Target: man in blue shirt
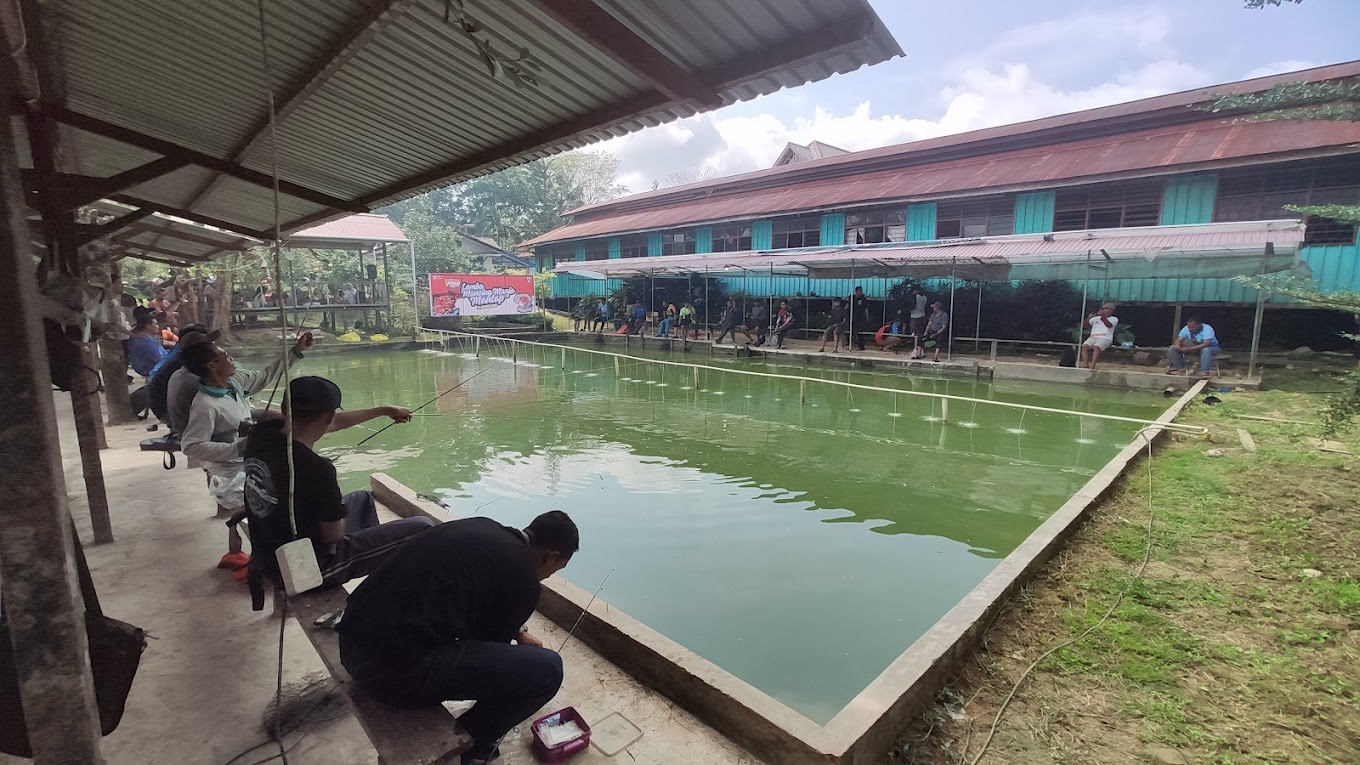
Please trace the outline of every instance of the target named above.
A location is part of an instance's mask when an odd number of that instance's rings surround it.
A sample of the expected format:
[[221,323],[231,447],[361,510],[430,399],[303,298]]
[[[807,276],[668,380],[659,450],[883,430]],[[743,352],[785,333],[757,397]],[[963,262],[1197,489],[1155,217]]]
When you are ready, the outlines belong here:
[[1186,326],[1182,328],[1169,351],[1168,360],[1168,374],[1179,374],[1186,366],[1186,356],[1192,354],[1199,354],[1200,377],[1208,379],[1215,357],[1221,350],[1214,330],[1210,325],[1205,324],[1196,317],[1192,317],[1187,320]]
[[167,352],[163,345],[159,324],[154,318],[148,315],[142,315],[138,319],[129,340],[128,351],[129,363],[138,374],[149,379],[166,356]]

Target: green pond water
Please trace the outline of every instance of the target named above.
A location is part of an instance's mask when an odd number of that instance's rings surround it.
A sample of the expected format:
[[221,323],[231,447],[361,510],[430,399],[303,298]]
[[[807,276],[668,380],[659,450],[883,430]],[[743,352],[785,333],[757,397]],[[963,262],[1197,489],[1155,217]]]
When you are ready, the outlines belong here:
[[[384,471],[419,492],[442,498],[460,516],[478,513],[519,527],[549,508],[567,511],[581,528],[582,549],[562,575],[592,593],[613,570],[600,597],[821,724],[826,722],[956,603],[1134,436],[1134,424],[953,402],[945,425],[935,399],[807,383],[807,403],[799,404],[799,383],[702,370],[671,367],[625,360],[616,375],[613,359],[580,352],[543,349],[482,349],[479,359],[454,347],[447,351],[388,351],[309,359],[297,373],[327,375],[343,387],[346,409],[388,403],[414,406],[481,372],[414,418],[355,448],[372,430],[352,429],[323,439],[323,452],[335,459],[346,489],[366,486],[370,472]],[[1166,406],[1162,396],[1033,384],[990,385],[967,381],[803,367],[678,352],[654,357],[704,364],[848,380],[865,384],[1152,419]]]

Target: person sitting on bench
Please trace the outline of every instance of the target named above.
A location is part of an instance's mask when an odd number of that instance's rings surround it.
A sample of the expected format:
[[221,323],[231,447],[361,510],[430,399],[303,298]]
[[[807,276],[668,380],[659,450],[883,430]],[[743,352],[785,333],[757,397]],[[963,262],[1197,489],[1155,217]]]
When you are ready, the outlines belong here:
[[543,647],[523,626],[538,604],[542,581],[566,566],[579,547],[579,532],[573,521],[560,510],[540,514],[523,531],[482,516],[443,523],[423,533],[399,549],[352,593],[338,629],[341,661],[359,688],[385,704],[409,708],[432,706],[448,700],[476,700],[475,706],[458,720],[475,741],[462,758],[463,765],[477,765],[498,757],[498,740],[554,697],[564,677],[560,655]]
[[[325,433],[385,414],[400,423],[410,421],[411,412],[401,407],[380,407],[336,414],[341,404],[341,391],[335,383],[322,377],[306,376],[291,380],[282,417],[255,424],[246,440],[244,455],[245,482],[244,493],[252,550],[248,579],[256,611],[263,607],[263,582],[280,582],[275,550],[295,538],[308,538],[313,542],[324,586],[333,586],[372,573],[393,551],[435,523],[423,515],[379,524],[374,498],[370,491],[358,490],[342,496],[334,463],[312,450]],[[293,535],[288,503],[289,477],[288,451],[291,440],[293,461],[293,512],[297,536]]]

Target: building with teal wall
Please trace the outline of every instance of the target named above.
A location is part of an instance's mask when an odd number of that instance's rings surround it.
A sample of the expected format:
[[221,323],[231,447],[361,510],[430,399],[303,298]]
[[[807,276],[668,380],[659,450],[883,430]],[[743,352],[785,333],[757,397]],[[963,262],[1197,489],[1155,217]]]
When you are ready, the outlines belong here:
[[[584,255],[592,240],[609,237],[609,257],[617,257],[619,239],[646,240],[645,256],[695,254],[719,260],[731,253],[732,233],[739,229],[755,253],[798,247],[813,249],[894,242],[908,243],[1027,234],[1297,218],[1285,205],[1360,204],[1360,123],[1244,122],[1194,109],[1219,92],[1261,92],[1281,81],[1360,76],[1359,62],[1159,97],[1001,128],[782,165],[771,169],[637,195],[571,211],[568,223],[529,242],[541,269]],[[1256,293],[1229,279],[1150,279],[1092,281],[1101,298],[1127,303],[1254,304]],[[1300,256],[1323,289],[1360,290],[1360,254],[1354,226],[1312,217]],[[723,278],[729,289],[754,296],[846,295],[854,285],[849,279],[809,279],[751,272]],[[601,294],[602,280],[564,275],[553,281],[555,298]],[[892,283],[878,279],[861,281],[870,295],[881,295]],[[644,254],[641,246],[624,249],[623,257]]]

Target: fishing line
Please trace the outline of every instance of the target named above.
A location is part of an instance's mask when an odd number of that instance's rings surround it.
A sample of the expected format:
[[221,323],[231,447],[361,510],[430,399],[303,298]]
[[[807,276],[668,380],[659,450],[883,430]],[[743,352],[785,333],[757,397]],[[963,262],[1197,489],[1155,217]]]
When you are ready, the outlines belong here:
[[[492,368],[488,366],[461,381],[456,385],[441,393],[412,410],[413,415],[420,410],[433,403],[449,393],[459,388]],[[394,425],[397,422],[394,420],[383,427],[371,435],[366,437],[355,445],[357,448]]]
[[582,611],[580,615],[558,649],[559,655],[574,633],[598,595],[605,585],[616,568],[611,568]]

